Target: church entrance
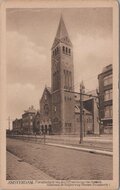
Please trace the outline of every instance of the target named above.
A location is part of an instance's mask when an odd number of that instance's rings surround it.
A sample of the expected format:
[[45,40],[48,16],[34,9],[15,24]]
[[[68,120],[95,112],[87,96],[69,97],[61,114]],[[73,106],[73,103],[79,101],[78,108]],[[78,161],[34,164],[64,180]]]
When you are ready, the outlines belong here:
[[47,134],[47,125],[45,125],[45,134]]
[[49,135],[53,134],[52,133],[52,128],[50,124],[49,126]]

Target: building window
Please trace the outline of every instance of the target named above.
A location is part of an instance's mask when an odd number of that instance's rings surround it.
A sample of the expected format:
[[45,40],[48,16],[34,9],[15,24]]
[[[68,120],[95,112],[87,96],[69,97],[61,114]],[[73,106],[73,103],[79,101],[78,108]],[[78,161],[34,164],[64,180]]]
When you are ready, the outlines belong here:
[[65,128],[67,133],[71,133],[71,128],[72,124],[70,123],[65,123]]
[[65,123],[65,126],[69,128],[70,127],[73,125],[70,123]]
[[62,49],[64,54],[71,55],[71,49],[67,47],[63,46]]
[[71,55],[71,49],[69,49],[69,55]]
[[106,90],[104,96],[104,101],[112,100],[112,89],[108,90]]
[[45,93],[44,98],[46,101],[47,99],[47,95]]
[[105,118],[112,118],[112,106],[106,106],[104,110],[105,114]]
[[57,55],[59,51],[59,48],[57,46],[56,49],[54,51],[53,55]]
[[56,48],[57,54],[59,52],[59,48],[58,47]]
[[48,115],[49,113],[49,108],[48,104],[45,104],[44,107],[45,114]]
[[55,49],[55,56],[57,53],[57,49]]
[[63,53],[65,53],[65,47],[63,45]]
[[54,106],[54,110],[56,113],[57,109],[56,106]]
[[68,48],[66,46],[66,55],[68,52]]
[[111,75],[104,77],[104,86],[106,86],[112,84],[112,75]]

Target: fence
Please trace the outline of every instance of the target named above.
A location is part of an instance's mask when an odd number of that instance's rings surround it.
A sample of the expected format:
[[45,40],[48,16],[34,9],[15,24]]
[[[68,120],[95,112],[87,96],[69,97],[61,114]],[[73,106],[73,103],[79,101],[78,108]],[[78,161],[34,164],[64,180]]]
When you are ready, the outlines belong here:
[[79,144],[79,136],[70,136],[64,135],[66,136],[62,135],[54,135],[56,136],[52,135],[51,136],[47,135],[49,136],[45,135],[15,135],[11,134],[13,135],[7,135],[8,138],[12,138],[20,140],[28,141],[36,143],[49,143],[64,144]]

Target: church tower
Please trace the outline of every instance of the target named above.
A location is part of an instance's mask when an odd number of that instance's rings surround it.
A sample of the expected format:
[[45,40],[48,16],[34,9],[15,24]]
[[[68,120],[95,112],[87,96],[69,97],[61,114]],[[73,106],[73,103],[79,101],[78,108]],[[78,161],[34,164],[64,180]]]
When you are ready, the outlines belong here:
[[51,58],[52,64],[51,68],[52,94],[52,127],[53,133],[58,134],[73,134],[74,132],[74,118],[75,120],[74,111],[74,94],[70,92],[75,90],[74,89],[74,78],[73,57],[73,51],[72,44],[71,42],[63,20],[62,16],[61,16],[58,28],[54,42],[51,49]]

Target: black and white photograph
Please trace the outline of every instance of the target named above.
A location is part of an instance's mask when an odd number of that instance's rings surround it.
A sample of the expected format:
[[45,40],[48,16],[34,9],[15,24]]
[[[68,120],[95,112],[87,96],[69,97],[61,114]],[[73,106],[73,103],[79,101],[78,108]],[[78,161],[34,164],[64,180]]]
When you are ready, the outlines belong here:
[[[109,189],[110,184],[114,179],[114,157],[115,151],[114,136],[118,130],[118,124],[116,119],[118,112],[114,113],[115,101],[115,91],[117,80],[114,79],[115,69],[117,68],[114,57],[115,38],[114,23],[114,3],[105,0],[107,6],[90,6],[64,6],[61,1],[61,6],[40,7],[6,7],[6,31],[5,35],[6,45],[6,116],[4,122],[6,126],[4,126],[6,139],[6,180],[10,183],[17,181],[28,181],[39,183],[47,184],[46,188],[70,187],[79,189],[83,187],[97,186],[98,183],[99,188]],[[81,184],[77,183],[81,181]]]

